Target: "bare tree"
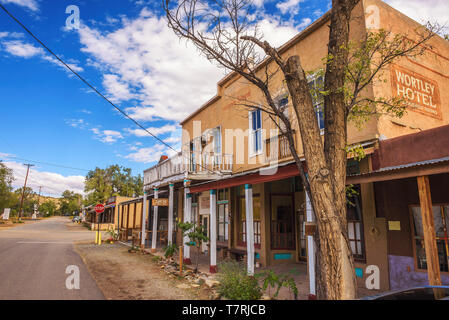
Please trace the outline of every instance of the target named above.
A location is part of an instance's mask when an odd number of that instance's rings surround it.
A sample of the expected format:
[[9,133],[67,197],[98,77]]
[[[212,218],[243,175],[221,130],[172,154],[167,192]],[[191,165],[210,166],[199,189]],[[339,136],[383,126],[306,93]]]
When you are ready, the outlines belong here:
[[[346,165],[348,149],[347,142],[347,125],[350,118],[361,123],[373,115],[384,113],[391,113],[401,117],[405,110],[405,103],[400,99],[367,98],[362,93],[382,72],[397,57],[421,54],[425,49],[425,42],[435,34],[433,28],[415,30],[414,40],[407,40],[402,36],[382,30],[367,34],[365,39],[358,43],[352,43],[349,38],[351,15],[359,0],[333,0],[330,14],[330,27],[327,57],[324,57],[324,87],[316,89],[324,96],[324,144],[317,120],[312,96],[314,92],[309,88],[306,73],[297,54],[287,57],[265,40],[253,18],[255,10],[251,0],[181,0],[175,3],[165,0],[163,3],[169,26],[180,38],[189,40],[210,60],[229,71],[234,72],[261,90],[266,101],[262,105],[242,100],[241,105],[259,109],[268,114],[288,140],[291,153],[297,165],[303,185],[312,202],[317,221],[317,269],[318,299],[354,299],[357,295],[353,259],[347,235],[346,206]],[[278,106],[273,96],[273,76],[282,73],[295,114],[295,119],[289,119]],[[307,167],[307,176],[295,146],[293,125],[299,126]],[[278,126],[276,119],[284,125]]]

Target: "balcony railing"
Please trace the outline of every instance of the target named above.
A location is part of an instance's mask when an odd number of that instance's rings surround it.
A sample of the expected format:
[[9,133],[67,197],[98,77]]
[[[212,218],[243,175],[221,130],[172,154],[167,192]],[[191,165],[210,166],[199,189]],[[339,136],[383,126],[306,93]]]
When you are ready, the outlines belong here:
[[144,172],[144,182],[146,185],[172,177],[183,174],[188,175],[193,175],[197,174],[202,175],[210,175],[216,173],[232,173],[233,163],[233,155],[226,154],[204,153],[195,152],[188,154],[184,154],[180,153],[160,163]]
[[190,153],[189,164],[189,173],[208,173],[217,172],[228,173],[232,173],[233,163],[233,155],[228,154],[202,153],[196,152]]
[[[271,161],[282,160],[288,158],[292,156],[289,143],[287,137],[283,134],[270,138],[266,140],[266,157],[267,161]],[[296,148],[296,134],[294,130],[292,133],[294,142]]]

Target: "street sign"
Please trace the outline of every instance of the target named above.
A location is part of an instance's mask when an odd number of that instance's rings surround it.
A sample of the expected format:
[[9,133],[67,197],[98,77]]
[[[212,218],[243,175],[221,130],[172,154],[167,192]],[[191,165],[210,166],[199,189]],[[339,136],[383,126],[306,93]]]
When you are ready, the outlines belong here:
[[5,208],[4,211],[3,216],[3,220],[9,220],[10,210],[9,208]]
[[168,198],[160,198],[156,199],[152,199],[152,206],[164,207],[168,207],[169,206],[169,202]]
[[103,204],[97,204],[95,207],[95,212],[99,214],[104,212],[105,208]]

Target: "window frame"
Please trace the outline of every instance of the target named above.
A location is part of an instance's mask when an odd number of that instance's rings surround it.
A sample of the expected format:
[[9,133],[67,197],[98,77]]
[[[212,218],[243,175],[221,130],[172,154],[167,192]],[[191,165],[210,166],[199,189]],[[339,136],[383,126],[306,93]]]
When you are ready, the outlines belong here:
[[[426,269],[418,268],[418,265],[416,251],[416,241],[415,237],[418,237],[415,233],[415,226],[412,208],[416,207],[420,208],[420,204],[412,204],[408,206],[409,210],[409,217],[411,232],[410,231],[411,236],[413,253],[414,263],[414,271],[419,272],[423,272],[427,273],[429,269]],[[432,207],[449,207],[449,202],[444,202],[442,203],[432,203]],[[445,275],[449,275],[449,271],[443,271],[440,268],[440,273]],[[449,264],[448,266],[448,270],[449,270]],[[448,231],[449,233],[449,229],[448,227]],[[439,241],[437,238],[437,242]]]
[[[240,202],[242,198],[245,199],[245,195],[238,195],[237,198],[237,217],[238,225],[237,223],[238,228],[237,233],[237,245],[243,247],[247,245],[246,238],[246,219],[242,221],[242,213],[240,209]],[[254,247],[257,249],[261,249],[261,245],[262,235],[261,233],[262,229],[261,227],[262,215],[259,220],[253,219],[254,241]],[[261,197],[259,193],[253,195],[253,201],[254,203],[254,198],[259,197],[259,201],[261,201]],[[257,238],[259,238],[260,242],[256,242]],[[258,230],[261,232],[257,233],[257,231]],[[255,226],[258,225],[258,228]],[[245,239],[245,241],[242,240]]]
[[[363,208],[363,204],[361,194],[361,185],[359,184],[353,187],[357,187],[358,195],[355,195],[358,199],[360,210],[360,220],[348,219],[348,206],[351,205],[347,203],[347,214],[346,219],[348,238],[349,243],[354,240],[356,249],[357,249],[357,242],[361,242],[361,248],[362,254],[354,254],[351,249],[354,260],[358,262],[366,262],[366,257],[365,236],[364,231]],[[354,239],[349,239],[349,223],[353,223],[354,227]],[[355,225],[356,223],[360,223],[360,240],[357,239]]]
[[[249,156],[250,158],[263,154],[264,148],[262,133],[263,124],[262,121],[262,111],[259,109],[254,109],[249,111],[249,123],[248,148]],[[254,130],[253,127],[253,113],[260,114],[260,128],[258,128]],[[260,147],[258,150],[254,150],[255,144],[254,138],[257,133],[261,134],[260,135]],[[257,119],[256,122],[257,124]]]

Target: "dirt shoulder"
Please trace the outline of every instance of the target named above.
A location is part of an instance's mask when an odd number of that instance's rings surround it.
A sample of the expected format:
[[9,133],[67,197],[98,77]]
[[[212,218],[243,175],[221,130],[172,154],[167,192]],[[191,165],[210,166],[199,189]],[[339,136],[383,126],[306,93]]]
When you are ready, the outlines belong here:
[[7,230],[15,227],[22,226],[26,224],[31,224],[36,223],[42,220],[43,219],[31,220],[25,220],[24,218],[23,223],[13,223],[12,221],[8,220],[9,221],[0,220],[0,222],[4,222],[2,223],[0,223],[0,231],[5,230]]
[[132,253],[128,252],[128,247],[119,243],[96,246],[92,244],[84,244],[80,243],[75,245],[75,249],[82,258],[92,276],[95,280],[107,299],[112,300],[208,300],[210,296],[210,291],[203,286],[195,287],[191,287],[185,279],[180,279],[164,272],[150,254]]

